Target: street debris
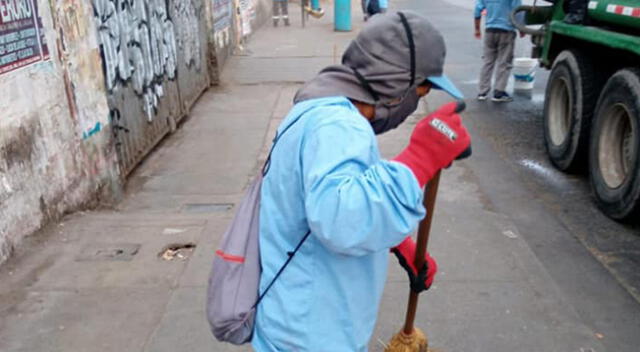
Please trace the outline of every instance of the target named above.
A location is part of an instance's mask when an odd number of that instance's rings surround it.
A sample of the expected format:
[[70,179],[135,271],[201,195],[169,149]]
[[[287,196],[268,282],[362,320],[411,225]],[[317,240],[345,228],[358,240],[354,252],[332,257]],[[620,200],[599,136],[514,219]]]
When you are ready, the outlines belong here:
[[195,250],[196,245],[192,243],[188,243],[184,244],[173,244],[166,247],[160,254],[161,258],[166,261],[171,261],[177,259],[182,260],[186,260],[191,254]]

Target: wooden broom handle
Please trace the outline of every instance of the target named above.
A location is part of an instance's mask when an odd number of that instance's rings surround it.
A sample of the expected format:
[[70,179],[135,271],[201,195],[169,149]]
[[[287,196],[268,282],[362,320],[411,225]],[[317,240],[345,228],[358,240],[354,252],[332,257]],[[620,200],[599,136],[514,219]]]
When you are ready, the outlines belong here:
[[[427,184],[424,195],[423,203],[427,211],[425,218],[419,224],[416,248],[414,263],[416,268],[419,270],[424,264],[425,260],[425,255],[428,243],[437,194],[440,177],[440,171],[438,171],[432,179]],[[417,308],[419,294],[414,292],[411,289],[408,303],[405,323],[404,325],[403,332],[407,335],[413,334],[414,324]]]

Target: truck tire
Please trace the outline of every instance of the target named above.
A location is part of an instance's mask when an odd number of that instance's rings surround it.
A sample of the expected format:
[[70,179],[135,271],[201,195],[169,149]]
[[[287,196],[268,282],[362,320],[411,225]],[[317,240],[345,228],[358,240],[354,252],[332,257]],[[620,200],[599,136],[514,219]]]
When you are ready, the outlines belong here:
[[615,73],[607,82],[600,96],[594,117],[590,143],[589,166],[591,185],[599,208],[610,217],[617,220],[630,220],[640,211],[640,69],[622,69]]
[[545,93],[544,116],[544,130],[545,144],[550,160],[558,169],[568,172],[577,172],[586,170],[588,152],[588,145],[591,121],[599,93],[602,87],[602,81],[596,71],[593,61],[589,55],[582,54],[579,50],[572,49],[561,52],[555,60],[548,81]]

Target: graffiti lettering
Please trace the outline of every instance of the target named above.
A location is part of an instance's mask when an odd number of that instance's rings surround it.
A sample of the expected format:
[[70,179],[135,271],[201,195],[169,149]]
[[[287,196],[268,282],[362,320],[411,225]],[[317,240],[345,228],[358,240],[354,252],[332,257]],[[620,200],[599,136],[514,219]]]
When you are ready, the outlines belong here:
[[116,91],[120,86],[130,84],[136,94],[140,95],[144,102],[143,107],[150,122],[154,117],[159,101],[163,94],[162,82],[165,78],[171,80],[175,79],[177,61],[174,23],[170,20],[165,0],[93,0],[94,14],[98,23],[98,31],[104,63],[106,85],[110,92]]
[[201,12],[201,5],[194,4],[194,0],[183,0],[174,2],[174,19],[176,26],[180,32],[177,41],[179,47],[184,54],[184,59],[187,66],[190,67],[194,66],[199,70],[201,66],[201,53],[199,35],[199,16]]

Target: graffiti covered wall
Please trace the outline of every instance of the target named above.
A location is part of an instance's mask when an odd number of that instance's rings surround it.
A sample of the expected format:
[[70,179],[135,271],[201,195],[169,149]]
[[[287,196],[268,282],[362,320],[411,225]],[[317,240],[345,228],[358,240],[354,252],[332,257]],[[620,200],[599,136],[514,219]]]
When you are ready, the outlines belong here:
[[119,198],[124,178],[146,154],[187,114],[198,97],[218,75],[220,52],[231,53],[243,36],[255,30],[269,14],[269,0],[140,0],[0,0],[0,103],[3,109],[0,115],[0,263],[20,240],[61,215],[94,204]]
[[3,112],[0,116],[0,263],[4,260],[21,239],[62,214],[101,201],[117,200],[125,176],[190,109],[192,105],[209,83],[207,59],[207,28],[204,19],[203,0],[0,0],[0,100]]
[[164,0],[137,1],[133,0],[93,0],[94,11],[98,28],[98,33],[104,62],[105,80],[108,91],[112,93],[120,89],[124,86],[130,86],[143,102],[142,107],[149,121],[153,120],[160,99],[164,94],[163,84],[165,80],[175,80],[177,60],[175,30],[173,22],[168,18],[168,10]]
[[202,0],[92,0],[96,25],[103,61],[105,81],[116,144],[122,169],[126,175],[137,163],[186,113],[195,99],[208,85],[208,76],[202,63],[205,59],[206,29],[202,16]]
[[210,84],[208,69],[207,65],[203,64],[207,61],[208,26],[205,16],[205,0],[171,0],[170,3],[171,16],[176,25],[178,62],[177,68],[178,72],[178,86],[183,112],[187,113],[200,95]]

